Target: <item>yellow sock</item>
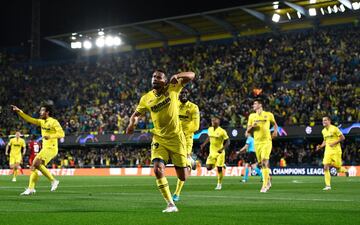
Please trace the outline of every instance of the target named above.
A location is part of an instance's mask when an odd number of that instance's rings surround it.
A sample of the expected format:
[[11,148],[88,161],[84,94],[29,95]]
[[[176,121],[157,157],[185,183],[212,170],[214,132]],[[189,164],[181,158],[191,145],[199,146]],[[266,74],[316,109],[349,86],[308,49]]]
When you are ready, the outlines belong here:
[[55,180],[54,179],[54,178],[50,172],[44,165],[40,165],[38,169],[42,172],[41,173],[51,181]]
[[14,168],[13,171],[13,178],[16,178],[18,173],[18,169],[16,168]]
[[33,170],[35,171],[32,171],[30,176],[29,183],[29,189],[34,189],[37,181],[38,181],[39,176],[38,175],[38,170]]
[[223,176],[223,171],[219,172],[218,173],[218,184],[222,184]]
[[176,189],[174,193],[175,195],[180,196],[181,191],[185,182],[180,180],[179,178],[177,181],[177,185]]
[[331,179],[330,170],[328,169],[324,171],[325,182],[326,186],[331,186],[330,183]]
[[344,167],[340,167],[340,168],[336,170],[340,173],[345,173],[349,171]]
[[266,187],[269,179],[269,170],[268,168],[264,168],[262,169],[263,177],[263,184],[262,186],[263,188]]
[[168,181],[167,181],[166,177],[162,177],[164,178],[157,179],[156,182],[159,189],[159,190],[163,196],[165,200],[168,204],[171,203],[173,204],[173,199],[172,201],[171,193],[169,187]]

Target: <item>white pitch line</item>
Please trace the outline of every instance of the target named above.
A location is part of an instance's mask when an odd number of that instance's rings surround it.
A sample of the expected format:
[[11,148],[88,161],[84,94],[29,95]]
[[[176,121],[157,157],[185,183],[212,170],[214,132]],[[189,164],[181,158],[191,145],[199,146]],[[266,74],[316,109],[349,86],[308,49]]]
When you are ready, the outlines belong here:
[[[188,197],[192,197],[211,198],[227,198],[231,199],[233,198],[240,199],[259,200],[275,200],[294,201],[316,201],[335,202],[360,202],[360,201],[353,200],[347,199],[340,199],[342,200],[336,199],[322,199],[310,198],[306,199],[302,198],[284,198],[278,197],[274,198],[254,197],[236,196],[230,196],[232,197],[227,196],[211,195],[185,195]],[[263,195],[267,195],[265,194],[260,194]]]

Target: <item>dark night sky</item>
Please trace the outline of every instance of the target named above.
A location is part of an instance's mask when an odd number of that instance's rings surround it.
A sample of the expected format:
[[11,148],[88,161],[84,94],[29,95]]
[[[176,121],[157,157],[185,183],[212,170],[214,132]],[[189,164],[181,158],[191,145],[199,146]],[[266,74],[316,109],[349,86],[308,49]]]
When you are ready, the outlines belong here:
[[[182,0],[178,1],[174,0],[163,1],[129,0],[125,1],[117,0],[110,0],[94,1],[90,0],[84,1],[56,0],[52,1],[48,0],[41,0],[41,38],[52,35],[74,32],[84,30],[147,20],[196,13],[205,11],[237,6],[251,3],[264,2],[255,0],[215,0],[199,1],[195,4],[196,1]],[[17,46],[21,43],[27,44],[27,40],[30,40],[31,17],[31,0],[13,0],[11,1],[2,2],[0,17],[2,33],[0,36],[0,46]],[[42,49],[50,44],[42,40]]]

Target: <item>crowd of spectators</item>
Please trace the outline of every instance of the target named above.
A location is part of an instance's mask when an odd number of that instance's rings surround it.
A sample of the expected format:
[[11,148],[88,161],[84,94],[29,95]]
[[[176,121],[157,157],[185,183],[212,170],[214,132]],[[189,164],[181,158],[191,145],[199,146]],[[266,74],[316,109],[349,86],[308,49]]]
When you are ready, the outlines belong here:
[[[57,117],[68,134],[87,132],[106,132],[123,131],[142,94],[151,89],[150,75],[155,68],[163,68],[169,75],[182,71],[190,70],[195,72],[197,77],[189,86],[191,93],[191,100],[199,105],[201,113],[201,127],[208,126],[210,117],[215,114],[221,117],[223,126],[244,126],[250,110],[250,100],[258,95],[263,96],[268,101],[267,108],[273,111],[279,124],[284,125],[313,123],[318,121],[323,114],[330,114],[336,122],[346,122],[359,121],[360,66],[360,32],[358,27],[344,26],[284,33],[275,36],[268,34],[251,37],[243,37],[235,41],[214,42],[195,45],[180,46],[106,55],[59,64],[54,63],[35,67],[24,67],[14,66],[14,61],[7,62],[6,55],[0,57],[0,84],[1,120],[0,125],[1,133],[6,135],[18,130],[28,133],[38,132],[17,119],[8,108],[8,104],[16,104],[26,112],[35,116],[41,103],[53,103]],[[147,114],[140,122],[137,128],[152,128],[152,122]]]

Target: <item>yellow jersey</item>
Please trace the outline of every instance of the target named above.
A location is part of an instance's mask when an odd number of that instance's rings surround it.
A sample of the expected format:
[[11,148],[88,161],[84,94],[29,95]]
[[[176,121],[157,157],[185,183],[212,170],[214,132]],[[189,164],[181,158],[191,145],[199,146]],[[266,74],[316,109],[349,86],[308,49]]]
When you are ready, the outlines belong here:
[[166,91],[159,96],[155,94],[154,90],[150,91],[141,97],[140,101],[136,109],[137,112],[143,114],[147,111],[149,111],[153,122],[154,128],[152,129],[152,133],[163,138],[171,138],[179,135],[182,131],[179,118],[179,113],[178,100],[179,94],[182,88],[182,79],[178,79],[178,84],[170,84],[165,87]]
[[255,143],[264,142],[271,142],[272,138],[271,139],[270,125],[271,123],[275,123],[275,119],[273,114],[270,112],[262,111],[260,114],[256,113],[252,113],[249,115],[248,126],[250,126],[254,124],[254,123],[258,123],[257,124],[253,129],[254,135],[254,139]]
[[11,139],[10,140],[8,144],[9,145],[11,149],[10,150],[10,155],[21,155],[21,148],[25,148],[26,144],[25,145],[25,140],[23,138],[19,138],[17,139],[16,137]]
[[58,147],[58,140],[59,138],[63,138],[65,135],[63,130],[61,126],[57,120],[49,116],[46,120],[42,119],[35,119],[21,111],[17,113],[26,121],[41,127],[41,133],[42,137],[47,136],[51,137],[47,141],[44,137],[42,140],[43,149],[50,148],[57,149]]
[[215,153],[216,153],[221,149],[223,148],[223,144],[225,140],[229,139],[229,137],[227,133],[223,128],[219,127],[218,126],[215,130],[214,127],[209,127],[208,130],[208,134],[210,142],[210,154]]
[[339,128],[333,125],[330,125],[329,128],[325,128],[322,130],[322,134],[325,142],[326,143],[325,150],[326,151],[337,152],[341,152],[341,147],[340,143],[337,144],[333,147],[332,148],[329,144],[339,140],[339,138],[342,134],[342,133]]
[[199,109],[197,105],[189,101],[185,102],[187,103],[181,103],[183,102],[179,101],[179,117],[181,124],[182,129],[185,135],[191,135],[195,133],[199,128],[200,122],[200,116]]

